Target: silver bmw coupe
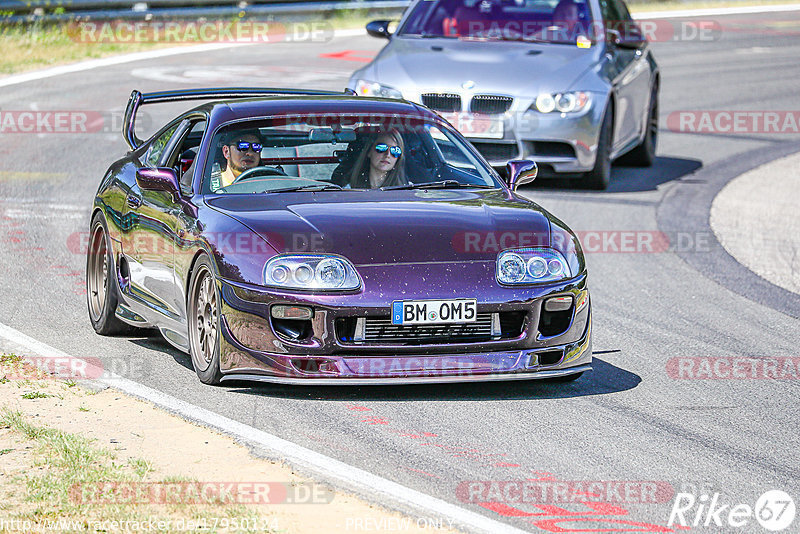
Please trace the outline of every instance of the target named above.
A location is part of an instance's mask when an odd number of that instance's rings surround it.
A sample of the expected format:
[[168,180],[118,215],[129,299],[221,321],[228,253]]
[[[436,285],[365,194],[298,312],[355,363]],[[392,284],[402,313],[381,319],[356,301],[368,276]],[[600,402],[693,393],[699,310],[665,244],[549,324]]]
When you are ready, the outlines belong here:
[[626,163],[638,166],[651,166],[655,156],[658,128],[659,70],[647,40],[621,0],[414,0],[392,32],[391,21],[373,21],[367,25],[368,34],[390,40],[373,61],[354,73],[348,85],[360,95],[401,98],[423,104],[441,115],[457,128],[495,168],[515,159],[533,159],[539,164],[540,173],[580,178],[583,186],[605,190],[610,180],[611,162],[624,156]]

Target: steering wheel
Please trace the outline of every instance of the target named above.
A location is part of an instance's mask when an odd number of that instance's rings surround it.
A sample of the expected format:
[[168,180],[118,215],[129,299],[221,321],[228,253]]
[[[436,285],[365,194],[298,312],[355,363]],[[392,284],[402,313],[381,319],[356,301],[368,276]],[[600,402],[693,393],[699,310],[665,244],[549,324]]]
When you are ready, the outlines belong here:
[[288,176],[282,170],[274,167],[266,166],[257,166],[243,172],[233,181],[231,185],[241,181],[260,176]]

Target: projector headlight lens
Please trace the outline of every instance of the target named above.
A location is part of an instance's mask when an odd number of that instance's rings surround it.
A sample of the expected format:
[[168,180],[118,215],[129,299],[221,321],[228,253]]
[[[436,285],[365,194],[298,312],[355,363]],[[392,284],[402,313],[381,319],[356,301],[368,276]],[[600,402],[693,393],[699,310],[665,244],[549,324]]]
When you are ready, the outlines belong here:
[[554,111],[562,113],[568,113],[579,112],[587,108],[590,104],[591,98],[589,93],[581,91],[572,91],[574,92],[553,93],[555,94],[544,93],[539,95],[530,109],[543,113],[549,113]]
[[347,259],[337,256],[320,254],[318,255],[311,254],[307,255],[279,255],[268,261],[264,269],[264,282],[266,286],[290,289],[319,290],[353,290],[361,287],[361,281],[353,265]]
[[555,249],[544,247],[526,248],[502,251],[497,257],[497,281],[502,284],[529,284],[559,281],[574,276],[562,254]]

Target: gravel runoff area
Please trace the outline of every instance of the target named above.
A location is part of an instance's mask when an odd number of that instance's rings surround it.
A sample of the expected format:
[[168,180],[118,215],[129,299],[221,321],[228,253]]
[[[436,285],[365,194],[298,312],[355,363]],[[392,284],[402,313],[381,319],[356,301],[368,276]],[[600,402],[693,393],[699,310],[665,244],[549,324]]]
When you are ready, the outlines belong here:
[[710,224],[720,243],[736,260],[766,280],[789,291],[800,294],[800,152],[769,163],[745,173],[728,183],[714,199],[710,215]]

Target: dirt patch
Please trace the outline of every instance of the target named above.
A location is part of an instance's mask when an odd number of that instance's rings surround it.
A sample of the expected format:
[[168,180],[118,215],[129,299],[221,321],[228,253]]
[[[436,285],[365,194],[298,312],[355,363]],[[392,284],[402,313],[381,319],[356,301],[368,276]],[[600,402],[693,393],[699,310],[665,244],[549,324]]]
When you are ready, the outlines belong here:
[[[56,521],[83,520],[81,531],[161,530],[158,522],[148,524],[143,521],[161,521],[166,531],[259,531],[305,533],[340,533],[364,531],[453,532],[445,523],[439,526],[372,505],[357,497],[317,484],[282,465],[256,457],[229,437],[171,415],[151,405],[111,389],[94,392],[69,381],[53,380],[41,373],[38,379],[23,379],[33,372],[11,357],[0,358],[0,402],[4,426],[0,431],[0,509],[8,520],[29,521],[38,528],[56,525]],[[85,455],[98,454],[86,464],[92,467],[73,473],[47,445],[58,441],[62,456],[87,447]],[[78,477],[65,489],[47,489],[61,477]],[[4,524],[0,530],[26,530],[22,525]],[[8,423],[10,414],[16,414],[16,425]],[[71,529],[66,522],[59,529]]]

